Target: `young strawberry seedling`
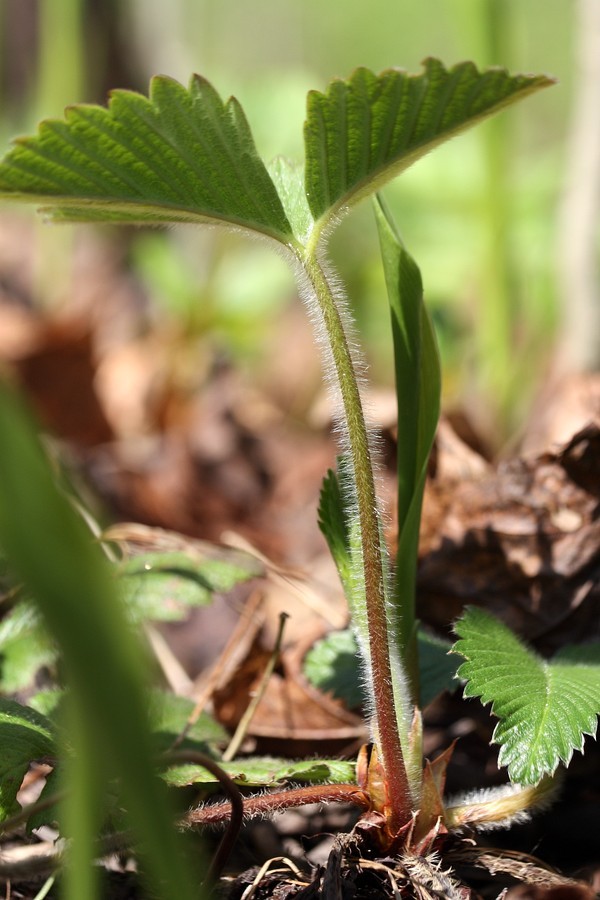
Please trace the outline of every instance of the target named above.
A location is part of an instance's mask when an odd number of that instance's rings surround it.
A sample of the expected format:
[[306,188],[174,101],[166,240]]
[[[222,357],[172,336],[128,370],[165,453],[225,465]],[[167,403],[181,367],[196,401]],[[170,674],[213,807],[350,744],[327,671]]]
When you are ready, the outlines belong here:
[[[443,847],[445,837],[452,829],[513,821],[526,809],[546,801],[552,790],[552,775],[595,729],[600,706],[600,656],[597,649],[565,651],[549,663],[535,656],[502,624],[480,609],[468,609],[455,628],[460,639],[453,649],[466,660],[458,670],[468,696],[479,696],[500,719],[494,735],[512,784],[498,792],[459,799],[449,805],[443,794],[450,749],[431,763],[422,759],[422,724],[419,706],[419,641],[414,599],[420,515],[428,461],[439,417],[441,376],[435,333],[424,301],[420,271],[406,250],[380,192],[385,185],[437,145],[553,82],[543,75],[510,75],[500,68],[479,72],[471,62],[446,69],[437,59],[427,59],[422,74],[357,69],[347,81],[334,80],[325,92],[308,95],[304,168],[279,158],[267,167],[259,157],[241,107],[234,97],[224,103],[209,82],[195,75],[188,90],[166,76],[153,78],[149,98],[127,91],[114,91],[108,108],[81,105],[66,109],[65,121],[44,121],[36,137],[18,139],[0,166],[0,194],[7,199],[39,203],[51,221],[165,225],[183,223],[227,227],[267,241],[290,262],[323,354],[325,375],[334,401],[340,448],[337,470],[325,477],[319,511],[320,523],[343,584],[362,667],[362,683],[367,700],[371,743],[360,752],[353,781],[325,765],[323,778],[331,783],[246,798],[245,811],[249,815],[320,800],[349,800],[364,809],[358,826],[364,841],[384,856],[410,853],[418,856]],[[372,196],[390,305],[398,410],[398,549],[392,560],[383,539],[382,514],[377,495],[377,448],[367,424],[361,390],[364,369],[338,276],[327,259],[327,241],[341,218],[359,201]],[[189,812],[188,825],[224,821],[231,810],[226,803]],[[290,779],[302,780],[296,768]]]

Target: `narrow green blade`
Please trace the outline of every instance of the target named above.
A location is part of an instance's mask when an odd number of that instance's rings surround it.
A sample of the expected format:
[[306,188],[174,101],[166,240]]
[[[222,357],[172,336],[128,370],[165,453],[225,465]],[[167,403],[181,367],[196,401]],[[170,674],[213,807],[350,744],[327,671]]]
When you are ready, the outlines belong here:
[[[181,844],[172,827],[172,811],[155,778],[152,743],[143,688],[145,673],[141,649],[126,621],[98,546],[55,483],[32,424],[14,393],[0,380],[0,540],[8,562],[37,601],[50,630],[62,652],[63,665],[70,686],[71,720],[75,762],[68,767],[72,777],[88,770],[87,791],[82,781],[76,780],[70,808],[72,814],[80,798],[94,798],[104,790],[108,778],[120,775],[124,799],[135,831],[144,847],[148,872],[154,879],[159,897],[170,900],[196,897],[191,861],[181,855]],[[83,848],[82,834],[89,833],[90,811],[81,809],[81,829],[75,830],[76,842]],[[97,848],[91,843],[84,848],[91,864]]]
[[64,121],[50,120],[41,123],[37,136],[17,140],[0,165],[0,194],[11,199],[41,203],[55,220],[124,222],[146,224],[181,222],[219,222],[264,233],[286,243],[293,234],[275,186],[257,152],[245,115],[234,97],[224,103],[211,85],[198,75],[193,77],[188,90],[171,78],[158,76],[151,80],[150,98],[126,90],[113,91],[109,106],[78,105],[67,108]]
[[560,653],[549,662],[541,658],[528,648],[501,622],[482,609],[471,607],[454,627],[460,639],[453,649],[467,660],[458,669],[458,677],[466,680],[465,697],[478,696],[484,704],[492,702],[492,713],[500,719],[494,731],[493,741],[501,746],[498,764],[507,766],[511,780],[521,784],[537,784],[544,775],[553,773],[561,761],[568,764],[574,750],[582,750],[584,735],[595,735],[600,711],[600,644],[586,645],[577,652],[571,648]]
[[394,629],[397,635],[403,657],[407,655],[414,697],[418,695],[418,664],[416,658],[415,587],[421,510],[428,462],[439,418],[441,391],[441,370],[436,338],[431,320],[423,300],[423,288],[419,269],[404,247],[392,219],[381,198],[377,196],[375,208],[392,322],[396,389],[398,413],[398,450],[397,454],[398,492],[398,540],[394,584]]
[[489,69],[480,73],[472,62],[463,62],[447,70],[438,59],[425,59],[423,74],[411,75],[396,69],[387,70],[378,75],[365,68],[356,69],[347,81],[334,79],[324,93],[314,91],[309,94],[305,130],[306,167],[305,182],[310,209],[316,221],[323,219],[322,228],[336,218],[342,210],[374,192],[436,146],[486,117],[553,82],[545,75],[510,75],[503,69]]

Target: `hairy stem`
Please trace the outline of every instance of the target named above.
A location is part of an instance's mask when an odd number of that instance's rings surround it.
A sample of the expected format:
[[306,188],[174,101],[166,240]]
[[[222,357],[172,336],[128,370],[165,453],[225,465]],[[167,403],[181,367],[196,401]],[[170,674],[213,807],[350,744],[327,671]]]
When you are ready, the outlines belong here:
[[[265,817],[295,807],[316,803],[344,802],[356,805],[366,810],[369,806],[369,797],[355,784],[333,784],[331,785],[312,785],[246,797],[244,801],[244,819],[251,819],[257,817]],[[185,827],[202,826],[217,826],[226,824],[230,819],[232,811],[231,801],[220,801],[187,811],[180,824]]]
[[301,262],[317,301],[340,394],[349,455],[352,467],[353,483],[360,534],[370,669],[370,689],[374,706],[373,738],[378,745],[386,779],[391,829],[395,830],[407,821],[411,810],[411,793],[404,761],[394,698],[394,684],[391,665],[387,616],[383,550],[374,475],[368,434],[355,367],[338,305],[331,285],[316,254],[308,248]]

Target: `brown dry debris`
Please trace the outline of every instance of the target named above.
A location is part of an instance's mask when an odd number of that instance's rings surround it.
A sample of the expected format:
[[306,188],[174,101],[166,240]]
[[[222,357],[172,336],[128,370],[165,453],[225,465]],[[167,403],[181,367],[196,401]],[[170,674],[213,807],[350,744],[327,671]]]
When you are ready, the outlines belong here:
[[449,478],[439,474],[452,468],[444,458],[445,446],[438,446],[438,463],[429,482],[425,499],[418,587],[421,616],[430,623],[444,629],[468,603],[481,605],[504,619],[511,628],[550,651],[566,643],[596,639],[600,634],[600,621],[597,614],[600,589],[600,428],[590,424],[557,450],[532,457],[515,457],[490,468],[483,461],[475,467],[469,457],[458,476]]

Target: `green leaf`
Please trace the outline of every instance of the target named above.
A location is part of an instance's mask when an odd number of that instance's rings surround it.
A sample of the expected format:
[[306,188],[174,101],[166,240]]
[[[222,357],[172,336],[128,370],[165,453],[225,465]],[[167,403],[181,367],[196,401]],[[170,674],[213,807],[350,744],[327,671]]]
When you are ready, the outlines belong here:
[[0,690],[6,693],[14,693],[27,687],[32,683],[37,672],[44,666],[53,666],[58,657],[58,650],[45,625],[38,610],[30,600],[22,600],[0,621]]
[[438,59],[426,59],[423,74],[411,75],[397,69],[386,70],[377,75],[365,68],[356,69],[348,80],[333,80],[324,93],[309,92],[305,130],[305,147],[306,155],[305,184],[310,208],[320,230],[338,217],[341,211],[374,192],[436,146],[486,117],[553,82],[544,75],[510,75],[503,69],[489,69],[480,73],[472,62],[461,63],[448,70]]
[[237,584],[255,576],[260,569],[254,557],[231,553],[231,561],[225,556],[221,559],[185,551],[144,551],[125,560],[118,567],[119,582],[123,598],[134,621],[154,620],[177,621],[186,617],[190,607],[209,604],[214,593],[229,591]]
[[499,764],[507,766],[511,780],[521,784],[537,784],[545,774],[553,773],[561,762],[568,764],[574,750],[583,750],[584,735],[595,735],[600,707],[600,644],[565,649],[550,661],[544,660],[527,647],[501,622],[483,610],[474,607],[468,609],[454,627],[460,639],[452,650],[468,660],[458,669],[458,677],[466,680],[465,697],[478,696],[484,704],[492,703],[492,713],[500,719],[494,731],[493,742],[500,744]]
[[[351,628],[332,632],[314,644],[304,659],[304,674],[313,685],[325,693],[329,693],[341,700],[351,709],[360,705],[364,700],[364,692],[361,687],[361,682],[357,643]],[[418,640],[420,671],[420,707],[426,706],[445,690],[454,691],[457,687],[456,676],[457,664],[449,654],[452,644],[419,629]]]
[[28,706],[32,708],[50,720],[55,727],[59,719],[62,725],[64,718],[64,703],[66,695],[66,690],[62,688],[50,688],[38,692],[30,697],[28,701]]
[[[149,710],[150,722],[154,737],[159,746],[157,752],[168,750],[186,727],[188,719],[195,707],[194,701],[168,692],[155,690],[150,697]],[[189,730],[183,742],[179,745],[180,749],[194,749],[206,752],[214,750],[217,744],[227,741],[227,733],[223,727],[207,713],[203,712]]]
[[458,686],[456,679],[457,671],[457,664],[450,654],[452,647],[451,642],[435,636],[419,627],[418,634],[418,650],[420,670],[419,669],[420,706],[425,707],[445,691],[454,692]]
[[347,509],[338,476],[334,470],[329,469],[322,483],[320,494],[318,512],[318,525],[326,540],[331,554],[334,561],[347,598],[351,592],[351,582],[352,564],[349,532],[347,518]]
[[188,90],[171,78],[158,76],[151,80],[149,99],[132,91],[114,90],[108,108],[90,105],[70,106],[65,112],[65,121],[51,120],[42,122],[36,137],[18,139],[0,166],[0,194],[10,199],[42,203],[53,219],[66,221],[93,221],[159,224],[178,222],[221,223],[257,231],[286,243],[294,237],[276,189],[257,151],[243,111],[234,97],[224,103],[211,85],[199,76],[193,76]]
[[[27,818],[26,829],[27,834],[31,834],[33,830],[45,826],[61,826],[61,810],[60,803],[53,803],[45,808],[36,810]],[[64,791],[68,790],[68,787],[65,770],[60,768],[55,768],[46,776],[44,785],[38,799],[42,801],[55,797]]]
[[365,701],[365,694],[361,686],[357,642],[351,628],[331,632],[313,645],[304,658],[303,670],[306,677],[312,684],[324,693],[330,693],[338,699],[343,701],[350,710],[359,706]]
[[[0,381],[0,539],[10,565],[38,603],[51,633],[59,645],[69,686],[70,737],[74,745],[69,764],[70,777],[77,776],[76,788],[65,802],[70,828],[91,838],[100,810],[99,797],[111,778],[119,777],[129,820],[144,849],[144,867],[155,881],[165,883],[165,895],[180,900],[195,895],[191,859],[180,854],[180,843],[172,828],[172,811],[155,777],[152,742],[143,687],[147,672],[141,646],[127,626],[109,571],[96,542],[54,481],[50,466],[35,433],[35,428],[13,391]],[[96,850],[92,840],[83,843],[91,860]]]
[[32,760],[55,756],[56,750],[51,723],[42,715],[30,708],[10,700],[0,698],[0,821],[19,811],[20,807],[15,798]]
[[269,163],[268,170],[275,185],[289,221],[293,228],[295,235],[302,240],[306,239],[313,225],[313,219],[309,208],[304,186],[304,174],[302,165],[288,160],[283,157],[279,156]]
[[[249,787],[278,787],[288,782],[313,783],[351,783],[355,781],[355,763],[351,761],[329,760],[305,760],[297,762],[281,759],[255,757],[231,762],[219,761],[219,765],[237,784]],[[215,784],[215,777],[202,767],[191,765],[178,765],[167,770],[162,777],[171,786],[180,787],[192,784]]]
[[395,619],[394,626],[400,646],[401,658],[408,658],[412,680],[416,683],[416,659],[415,586],[421,512],[428,462],[439,418],[441,391],[441,369],[436,337],[430,317],[423,300],[423,288],[419,268],[404,247],[393,220],[379,195],[374,203],[391,315],[398,417],[397,456],[398,491],[398,542],[393,591]]

